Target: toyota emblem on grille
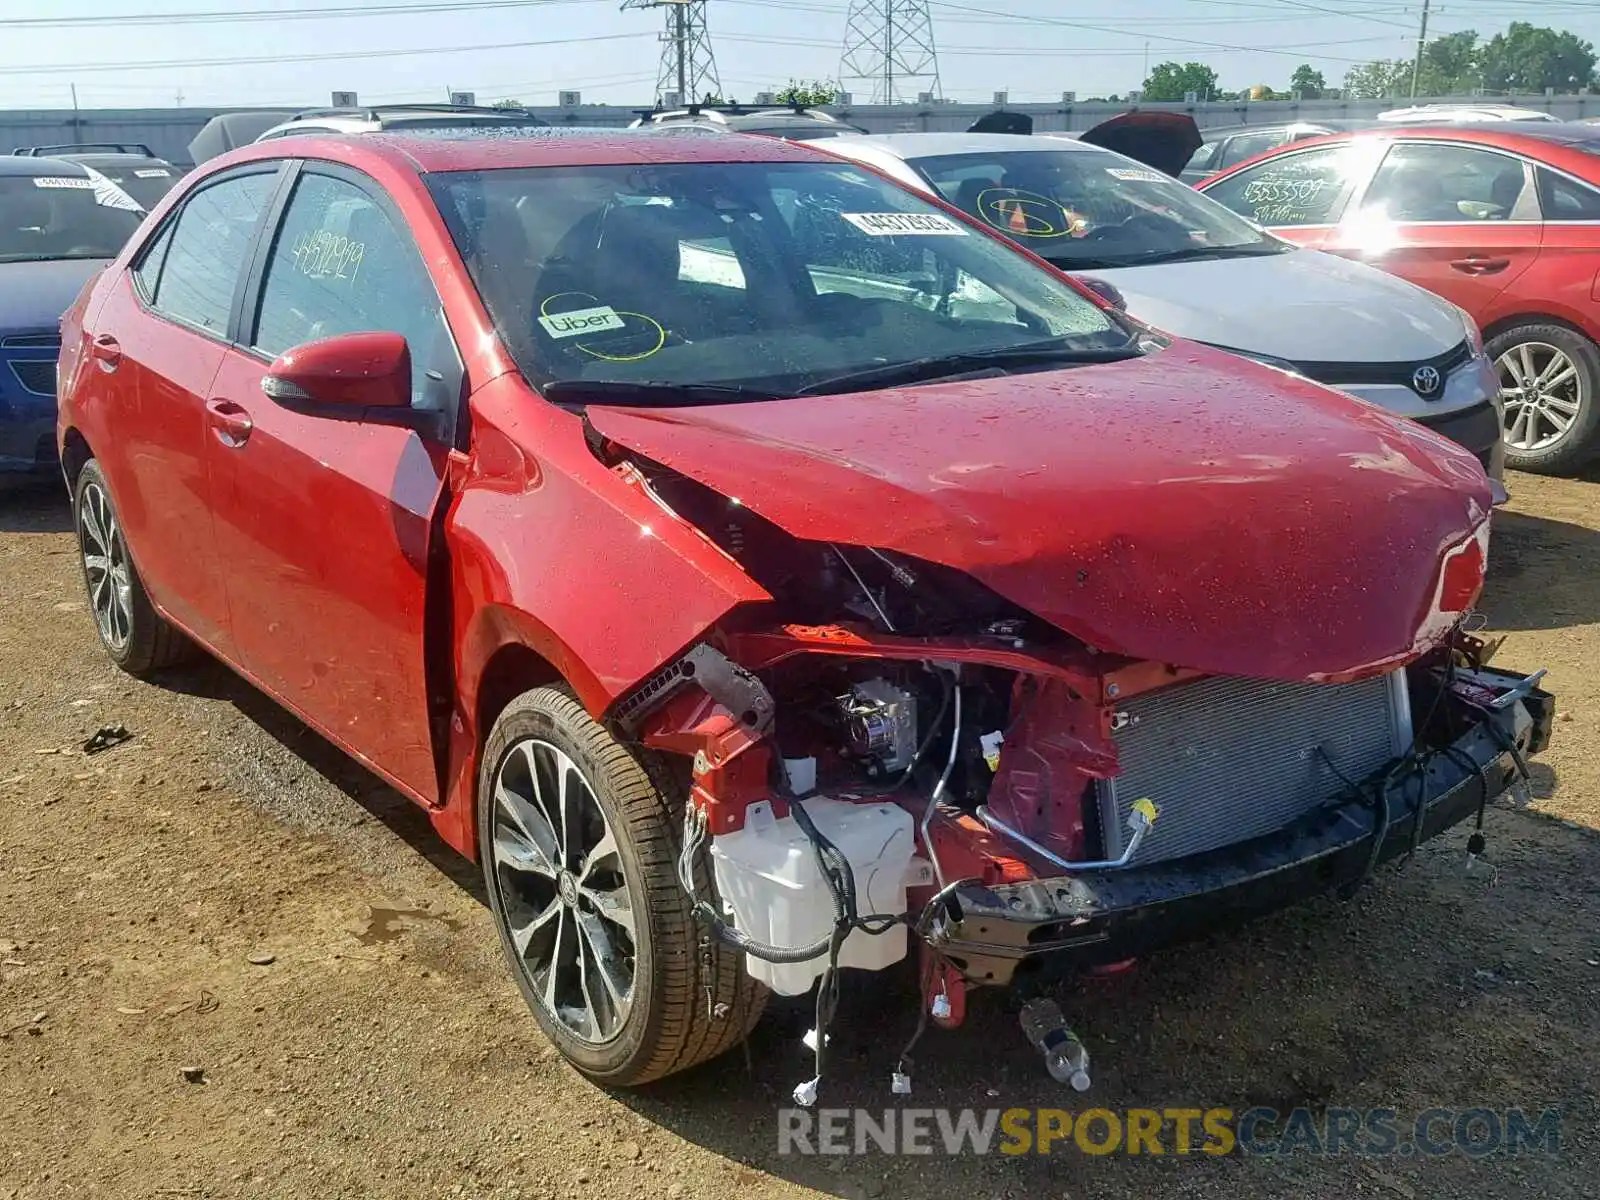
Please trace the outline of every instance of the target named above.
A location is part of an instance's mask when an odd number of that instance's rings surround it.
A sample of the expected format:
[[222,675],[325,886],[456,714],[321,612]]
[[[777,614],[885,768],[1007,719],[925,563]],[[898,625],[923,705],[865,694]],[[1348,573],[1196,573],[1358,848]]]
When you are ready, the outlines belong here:
[[1430,365],[1426,365],[1416,369],[1412,376],[1412,385],[1419,394],[1425,397],[1430,397],[1439,391],[1442,383],[1442,376],[1438,369]]

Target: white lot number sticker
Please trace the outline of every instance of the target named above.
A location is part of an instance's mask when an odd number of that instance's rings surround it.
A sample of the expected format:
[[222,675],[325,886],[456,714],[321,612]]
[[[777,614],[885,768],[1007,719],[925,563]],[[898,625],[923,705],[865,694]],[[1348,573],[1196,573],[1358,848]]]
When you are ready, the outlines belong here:
[[870,236],[965,236],[969,231],[960,224],[941,213],[839,213],[841,217]]
[[133,174],[137,178],[163,178],[171,176],[167,169],[153,168],[151,169],[141,169],[135,170]]
[[91,180],[86,177],[33,177],[34,187],[50,189],[73,189],[92,190],[93,186]]
[[1107,168],[1107,173],[1115,178],[1123,180],[1147,182],[1160,182],[1169,177],[1167,177],[1153,170],[1142,168]]
[[550,337],[558,339],[610,330],[621,330],[625,328],[625,323],[612,307],[602,306],[539,317],[539,323]]

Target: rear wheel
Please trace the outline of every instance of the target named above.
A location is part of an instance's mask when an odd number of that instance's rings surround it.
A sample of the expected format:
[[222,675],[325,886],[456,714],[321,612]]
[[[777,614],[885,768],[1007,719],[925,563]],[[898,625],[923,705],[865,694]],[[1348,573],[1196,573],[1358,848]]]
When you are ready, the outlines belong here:
[[1573,473],[1596,455],[1596,432],[1600,424],[1600,352],[1588,338],[1562,325],[1530,324],[1512,327],[1493,338],[1486,347],[1500,375],[1504,438],[1508,466],[1518,470],[1555,475]]
[[80,469],[74,492],[74,520],[88,600],[103,646],[114,663],[135,676],[144,677],[183,660],[192,652],[192,644],[154,609],[129,553],[125,535],[98,463],[91,459]]
[[492,910],[516,982],[544,1032],[570,1062],[597,1081],[617,1087],[642,1084],[712,1058],[744,1040],[764,1009],[766,992],[744,969],[741,955],[719,944],[696,925],[675,872],[683,799],[675,783],[614,739],[563,687],[525,692],[501,713],[486,744],[479,780],[480,851]]

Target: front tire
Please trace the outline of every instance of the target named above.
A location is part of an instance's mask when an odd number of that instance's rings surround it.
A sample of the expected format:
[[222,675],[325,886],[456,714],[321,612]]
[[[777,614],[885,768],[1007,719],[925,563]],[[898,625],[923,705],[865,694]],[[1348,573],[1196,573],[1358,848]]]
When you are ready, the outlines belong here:
[[1587,337],[1565,326],[1539,323],[1514,326],[1491,339],[1486,348],[1500,375],[1506,465],[1512,469],[1548,475],[1571,475],[1589,462],[1600,448],[1595,437],[1600,426],[1600,351]]
[[77,478],[73,498],[73,516],[89,605],[105,652],[118,667],[143,679],[188,657],[193,645],[155,610],[130,555],[125,534],[98,463],[91,459],[83,466]]
[[767,991],[745,972],[741,956],[698,928],[676,874],[677,837],[684,801],[676,782],[618,742],[561,686],[524,692],[499,715],[485,747],[479,777],[479,848],[490,903],[513,976],[540,1026],[561,1053],[582,1072],[606,1086],[640,1085],[710,1059],[744,1040],[764,1009]]

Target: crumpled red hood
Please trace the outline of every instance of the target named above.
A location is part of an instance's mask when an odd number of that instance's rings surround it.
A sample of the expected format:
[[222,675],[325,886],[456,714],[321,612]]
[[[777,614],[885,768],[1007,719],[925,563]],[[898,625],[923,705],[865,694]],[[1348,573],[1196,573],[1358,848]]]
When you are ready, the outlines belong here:
[[1476,459],[1446,440],[1358,400],[1206,348],[1180,342],[1165,351],[1129,362],[848,395],[677,409],[590,407],[589,419],[600,434],[737,500],[797,537],[893,550],[965,571],[1016,604],[1101,650],[1217,673],[1286,679],[1337,678],[1396,663],[1421,651],[1416,636],[1434,596],[1443,551],[1463,540],[1490,513],[1490,487]]

